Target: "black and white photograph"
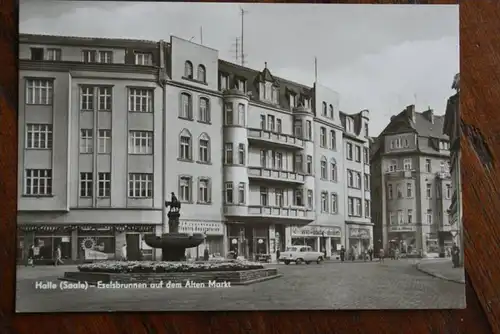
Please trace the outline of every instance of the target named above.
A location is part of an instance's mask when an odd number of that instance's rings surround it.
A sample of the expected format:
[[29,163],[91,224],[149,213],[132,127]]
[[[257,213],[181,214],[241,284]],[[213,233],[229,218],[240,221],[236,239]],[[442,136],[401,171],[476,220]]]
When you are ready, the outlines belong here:
[[459,61],[459,5],[395,5],[204,3],[23,0],[19,6],[18,195],[16,281],[16,313],[70,312],[427,309],[462,309],[466,307],[460,166]]

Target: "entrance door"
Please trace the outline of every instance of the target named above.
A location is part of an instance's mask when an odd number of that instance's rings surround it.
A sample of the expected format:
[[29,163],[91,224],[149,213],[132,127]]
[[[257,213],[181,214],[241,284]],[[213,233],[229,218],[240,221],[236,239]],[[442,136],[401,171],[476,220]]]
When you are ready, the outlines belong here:
[[138,234],[126,234],[127,258],[128,260],[133,261],[139,261],[141,256],[140,249],[140,235]]

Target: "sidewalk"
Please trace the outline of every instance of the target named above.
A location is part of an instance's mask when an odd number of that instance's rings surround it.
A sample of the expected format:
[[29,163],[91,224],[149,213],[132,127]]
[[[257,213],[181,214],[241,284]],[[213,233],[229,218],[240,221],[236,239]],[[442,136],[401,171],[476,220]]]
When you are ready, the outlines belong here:
[[56,267],[48,265],[41,265],[33,267],[29,266],[27,267],[23,265],[17,265],[16,270],[16,280],[35,279],[40,279],[44,277],[61,276],[68,271],[77,271],[77,265],[60,265]]
[[423,260],[417,263],[417,269],[420,271],[435,277],[454,282],[459,283],[465,284],[465,273],[464,268],[453,268],[452,263],[450,259],[446,259],[432,260]]

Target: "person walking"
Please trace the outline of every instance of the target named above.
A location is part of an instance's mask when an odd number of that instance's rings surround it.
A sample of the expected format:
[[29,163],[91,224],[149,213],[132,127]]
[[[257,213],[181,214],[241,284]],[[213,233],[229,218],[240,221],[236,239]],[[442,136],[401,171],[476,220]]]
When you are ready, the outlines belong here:
[[340,258],[341,262],[344,262],[345,258],[345,255],[346,251],[344,247],[345,246],[341,246],[340,253]]
[[370,261],[370,263],[373,259],[373,250],[371,246],[368,250],[368,254]]
[[34,267],[34,245],[32,244],[31,243],[28,253],[27,263],[26,266],[30,265],[30,266]]
[[55,257],[54,266],[58,266],[60,264],[64,264],[64,262],[62,260],[62,254],[61,247],[62,246],[58,245],[55,252]]
[[350,251],[351,255],[351,261],[354,262],[356,258],[356,254],[355,249],[354,247],[351,247],[351,253]]
[[452,260],[453,268],[455,268],[459,267],[459,252],[460,252],[459,248],[455,242],[452,247],[451,254],[452,252]]
[[384,255],[384,250],[382,247],[379,252],[379,262],[382,263],[384,262],[384,258],[385,254]]
[[209,261],[209,252],[208,247],[205,247],[204,253],[203,257],[204,261]]
[[279,247],[276,252],[276,260],[279,265],[280,253]]
[[124,244],[121,249],[121,260],[123,261],[127,261],[127,246],[128,245]]

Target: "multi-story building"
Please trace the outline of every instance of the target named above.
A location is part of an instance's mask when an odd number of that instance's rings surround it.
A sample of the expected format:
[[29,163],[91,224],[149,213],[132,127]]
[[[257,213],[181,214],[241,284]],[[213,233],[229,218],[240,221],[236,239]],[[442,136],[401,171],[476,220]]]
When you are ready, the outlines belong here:
[[462,204],[461,193],[460,153],[460,147],[461,131],[459,107],[459,74],[457,74],[454,79],[452,86],[452,89],[456,90],[456,93],[448,99],[443,128],[443,132],[450,137],[451,168],[451,174],[453,194],[448,212],[450,224],[452,225],[452,235],[455,239],[454,240],[461,250],[460,262],[463,266],[463,254],[464,249],[463,244]]
[[207,246],[211,253],[225,254],[229,249],[237,249],[240,255],[272,254],[292,243],[307,243],[330,254],[342,245],[361,247],[371,245],[371,230],[367,150],[368,110],[349,116],[339,111],[337,93],[316,83],[310,87],[272,76],[266,64],[261,72],[220,60],[216,50],[175,37],[168,42],[32,35],[20,35],[19,149],[19,197],[18,214],[20,255],[33,243],[41,248],[42,256],[50,258],[56,246],[61,244],[63,257],[70,259],[114,257],[126,243],[130,259],[148,257],[155,258],[159,255],[144,244],[143,234],[167,232],[165,202],[173,191],[182,203],[180,232],[203,232],[207,234],[207,243],[189,251],[195,257]]
[[447,213],[451,200],[452,194],[450,170],[450,146],[449,137],[443,133],[444,116],[435,115],[432,109],[417,113],[414,105],[410,105],[398,115],[392,116],[390,122],[375,141],[372,148],[371,164],[372,190],[372,219],[374,223],[374,238],[377,249],[397,247],[404,252],[422,255],[431,252],[440,252],[439,239],[442,245],[451,246],[451,228]]

